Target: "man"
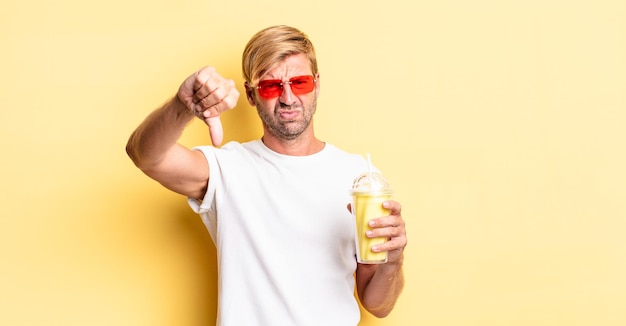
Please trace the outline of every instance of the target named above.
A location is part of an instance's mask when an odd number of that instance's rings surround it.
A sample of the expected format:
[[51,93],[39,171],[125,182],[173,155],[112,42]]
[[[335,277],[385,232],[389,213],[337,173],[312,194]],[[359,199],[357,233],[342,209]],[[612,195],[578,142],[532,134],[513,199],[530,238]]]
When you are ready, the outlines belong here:
[[230,142],[221,148],[202,146],[191,150],[177,143],[185,127],[195,116],[205,121],[209,128],[214,146],[222,145],[222,130],[219,115],[235,106],[239,95],[232,80],[224,79],[211,66],[200,69],[183,82],[174,98],[148,116],[130,137],[127,147],[128,155],[142,171],[169,189],[188,197],[191,207],[202,217],[218,250],[219,302],[218,326],[276,325],[357,325],[360,319],[354,286],[364,307],[377,317],[384,317],[391,311],[403,287],[402,263],[406,238],[400,203],[393,201],[383,203],[391,214],[373,220],[371,237],[386,237],[390,240],[371,249],[388,252],[388,263],[376,265],[356,264],[354,243],[354,221],[350,213],[349,192],[353,179],[368,168],[362,156],[347,153],[314,137],[313,118],[320,89],[320,77],[313,45],[305,34],[289,26],[274,26],[258,32],[247,44],[243,56],[246,98],[256,108],[263,124],[262,139],[244,143]]

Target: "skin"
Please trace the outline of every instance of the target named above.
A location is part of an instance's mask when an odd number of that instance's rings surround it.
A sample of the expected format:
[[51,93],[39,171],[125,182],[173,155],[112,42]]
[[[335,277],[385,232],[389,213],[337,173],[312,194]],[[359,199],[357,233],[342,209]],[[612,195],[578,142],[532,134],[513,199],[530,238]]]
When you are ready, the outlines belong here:
[[[213,144],[218,147],[222,141],[222,126],[219,118],[220,114],[234,108],[239,97],[234,81],[226,79],[219,75],[213,67],[204,67],[188,77],[181,85],[176,96],[148,116],[132,134],[127,144],[127,153],[139,169],[171,190],[192,198],[202,199],[208,183],[210,167],[201,151],[193,151],[177,143],[185,127],[195,117],[202,119],[209,127]],[[267,147],[280,154],[301,156],[315,154],[324,148],[324,143],[314,136],[313,119],[320,87],[320,78],[317,74],[316,88],[311,93],[297,95],[293,94],[290,87],[285,87],[280,97],[272,99],[263,99],[255,89],[246,85],[246,97],[251,106],[255,106],[262,121],[264,132],[262,139]],[[388,263],[374,265],[358,264],[355,276],[358,295],[365,309],[377,317],[384,317],[391,312],[404,285],[402,266],[404,249],[407,243],[405,225],[401,215],[401,204],[392,200],[382,204],[390,210],[390,215],[371,220],[370,226],[374,229],[368,237],[388,237],[389,241],[371,249],[375,251],[388,251]],[[261,79],[278,79],[286,81],[295,76],[312,75],[310,63],[304,54],[297,54],[288,57],[267,72]]]

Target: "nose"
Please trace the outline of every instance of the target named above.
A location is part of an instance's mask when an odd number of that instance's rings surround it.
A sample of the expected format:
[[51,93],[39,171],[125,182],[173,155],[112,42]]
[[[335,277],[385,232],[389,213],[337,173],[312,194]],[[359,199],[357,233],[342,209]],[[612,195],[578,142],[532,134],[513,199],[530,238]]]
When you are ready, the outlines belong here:
[[279,98],[280,102],[286,105],[292,105],[295,101],[296,98],[291,89],[291,82],[283,82],[283,90]]

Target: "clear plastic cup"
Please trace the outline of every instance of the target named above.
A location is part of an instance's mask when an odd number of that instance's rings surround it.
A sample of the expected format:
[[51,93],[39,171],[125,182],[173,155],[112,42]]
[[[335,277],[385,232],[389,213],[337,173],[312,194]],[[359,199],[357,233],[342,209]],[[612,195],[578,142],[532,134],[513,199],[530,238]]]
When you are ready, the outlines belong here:
[[366,232],[371,229],[369,225],[369,220],[380,217],[389,215],[389,210],[382,206],[383,202],[391,199],[392,191],[391,187],[385,178],[379,172],[367,172],[360,175],[354,180],[351,192],[353,200],[352,203],[352,211],[356,224],[356,234],[355,238],[357,258],[358,263],[373,264],[378,264],[387,262],[387,251],[377,252],[372,251],[372,246],[383,243],[387,241],[386,237],[371,238],[367,237]]

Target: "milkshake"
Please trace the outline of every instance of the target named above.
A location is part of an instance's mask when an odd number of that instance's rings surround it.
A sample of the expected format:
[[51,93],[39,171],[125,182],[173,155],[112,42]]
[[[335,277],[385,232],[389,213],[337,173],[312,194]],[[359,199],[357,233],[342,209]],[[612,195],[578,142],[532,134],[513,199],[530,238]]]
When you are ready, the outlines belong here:
[[387,237],[371,238],[367,237],[366,232],[371,229],[368,223],[370,219],[381,217],[389,215],[389,210],[382,206],[383,202],[391,199],[392,190],[389,184],[379,172],[367,172],[356,178],[351,191],[353,199],[352,204],[352,212],[356,222],[356,233],[355,237],[357,260],[360,263],[375,264],[387,262],[387,251],[377,252],[372,251],[372,246],[383,243],[387,241]]

